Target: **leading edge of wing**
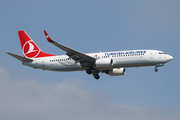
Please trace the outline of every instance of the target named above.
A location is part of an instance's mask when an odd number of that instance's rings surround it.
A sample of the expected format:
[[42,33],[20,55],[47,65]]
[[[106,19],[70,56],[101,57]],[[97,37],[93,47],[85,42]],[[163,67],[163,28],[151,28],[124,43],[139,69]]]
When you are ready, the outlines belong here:
[[96,59],[92,57],[82,53],[73,49],[58,43],[57,42],[52,40],[45,30],[44,31],[45,35],[48,41],[49,42],[56,46],[65,51],[69,54],[76,55],[89,61],[95,61]]

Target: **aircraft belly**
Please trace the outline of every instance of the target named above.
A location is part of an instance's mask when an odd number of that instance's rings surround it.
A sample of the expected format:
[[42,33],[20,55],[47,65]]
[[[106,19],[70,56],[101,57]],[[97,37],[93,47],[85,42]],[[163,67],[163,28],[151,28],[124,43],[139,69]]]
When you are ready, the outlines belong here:
[[82,69],[80,65],[78,64],[73,64],[70,62],[62,62],[60,63],[61,62],[53,64],[46,65],[45,69],[46,67],[46,70],[57,71],[77,71]]
[[148,65],[147,60],[142,58],[134,58],[132,61],[132,58],[124,59],[126,58],[122,59],[118,59],[114,60],[113,67],[133,67],[144,66]]

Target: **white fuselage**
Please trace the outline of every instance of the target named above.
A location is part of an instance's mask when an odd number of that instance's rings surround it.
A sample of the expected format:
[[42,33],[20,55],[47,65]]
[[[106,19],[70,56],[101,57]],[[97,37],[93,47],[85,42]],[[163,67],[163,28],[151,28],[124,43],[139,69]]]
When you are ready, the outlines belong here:
[[[164,52],[156,50],[130,50],[126,51],[118,51],[108,52],[92,53],[86,54],[97,59],[104,59],[109,58],[113,60],[113,66],[110,68],[120,68],[133,67],[150,66],[154,66],[163,65],[173,59],[173,57],[164,53]],[[31,62],[23,62],[23,64],[34,68],[36,69],[40,69],[54,71],[79,71],[86,70],[82,68],[79,62],[77,62],[70,58],[66,55],[59,55],[61,56],[44,57],[40,58],[36,58]],[[102,68],[101,68],[102,70],[104,69]],[[106,69],[108,68],[103,68]]]

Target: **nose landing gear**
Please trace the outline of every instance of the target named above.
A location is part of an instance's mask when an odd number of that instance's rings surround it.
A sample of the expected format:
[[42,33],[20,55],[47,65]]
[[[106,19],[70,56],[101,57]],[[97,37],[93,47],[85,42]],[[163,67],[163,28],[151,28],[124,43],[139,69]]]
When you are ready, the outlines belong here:
[[158,72],[158,70],[156,66],[154,70],[156,72]]
[[154,71],[157,72],[158,72],[157,66],[158,67],[164,66],[164,64],[157,64],[155,67]]

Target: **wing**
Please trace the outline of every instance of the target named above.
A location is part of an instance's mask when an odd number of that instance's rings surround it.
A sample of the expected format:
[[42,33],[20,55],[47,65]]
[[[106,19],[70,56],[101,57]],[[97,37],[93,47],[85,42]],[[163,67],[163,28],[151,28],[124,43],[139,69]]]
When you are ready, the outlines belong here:
[[49,42],[63,50],[67,52],[66,55],[70,56],[68,57],[71,58],[77,62],[79,62],[83,68],[84,67],[91,65],[91,63],[95,62],[96,58],[89,56],[73,49],[58,43],[52,40],[45,30],[44,31],[45,35],[48,41]]
[[27,58],[11,53],[7,52],[7,54],[12,55],[10,56],[14,57],[19,60],[23,62],[30,62],[34,60]]

